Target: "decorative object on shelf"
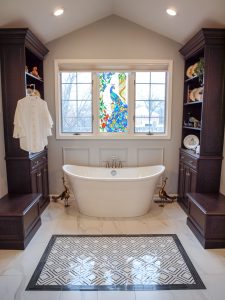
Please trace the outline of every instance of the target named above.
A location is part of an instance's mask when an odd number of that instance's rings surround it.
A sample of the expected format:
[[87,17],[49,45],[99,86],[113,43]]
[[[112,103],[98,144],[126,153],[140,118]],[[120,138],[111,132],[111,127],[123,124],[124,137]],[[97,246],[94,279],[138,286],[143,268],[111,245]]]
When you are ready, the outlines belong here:
[[191,123],[191,126],[195,128],[200,128],[201,122],[197,119],[194,117],[190,117],[189,119],[189,123]]
[[69,206],[68,201],[70,196],[70,192],[68,187],[65,182],[65,178],[63,177],[62,176],[63,184],[63,185],[65,189],[60,195],[56,196],[52,196],[53,201],[56,202],[57,202],[57,201],[60,197],[60,200],[64,200],[64,206],[67,207]]
[[195,72],[195,70],[197,67],[198,63],[196,63],[188,67],[187,71],[186,72],[186,76],[190,79],[197,75]]
[[28,73],[29,72],[28,67],[26,64],[25,68],[25,72]]
[[199,75],[199,81],[201,85],[203,85],[204,73],[204,59],[202,56],[199,60],[195,69],[195,73],[198,77]]
[[197,92],[197,88],[196,88],[192,90],[191,90],[189,94],[189,100],[190,102],[194,102],[196,100],[195,97],[195,93]]
[[203,101],[203,94],[204,88],[202,87],[201,87],[197,88],[197,90],[195,92],[195,100],[198,101]]
[[38,73],[37,67],[35,65],[32,69],[31,74],[39,79],[41,79],[41,78]]
[[156,200],[153,202],[160,203],[159,205],[160,207],[164,207],[165,203],[171,203],[178,197],[174,196],[170,196],[166,193],[165,188],[166,182],[168,178],[166,176],[162,181],[162,185],[159,190],[159,196],[160,200]]
[[188,91],[188,97],[187,101],[189,102],[202,101],[203,99],[203,92],[204,88],[202,87],[197,87],[199,88],[195,88],[192,90]]
[[40,97],[40,92],[36,89],[35,88],[35,84],[29,84],[31,85],[27,85],[26,94],[28,96],[36,96]]
[[183,142],[184,146],[188,149],[195,150],[196,148],[199,144],[199,140],[197,136],[195,135],[188,135],[184,138]]
[[200,145],[198,145],[195,150],[196,155],[197,154],[200,154]]

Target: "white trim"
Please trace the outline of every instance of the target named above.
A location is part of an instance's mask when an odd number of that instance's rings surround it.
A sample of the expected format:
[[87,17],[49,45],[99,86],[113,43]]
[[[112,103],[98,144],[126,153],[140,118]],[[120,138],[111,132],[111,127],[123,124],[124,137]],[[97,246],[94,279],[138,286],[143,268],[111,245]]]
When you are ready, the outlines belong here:
[[[173,61],[168,59],[168,60],[135,59],[134,59],[54,59],[55,79],[55,99],[56,121],[56,139],[75,140],[88,140],[86,139],[95,140],[103,140],[107,139],[111,140],[120,139],[162,140],[167,140],[171,138],[171,128],[172,96],[172,81]],[[156,134],[150,135],[134,133],[134,122],[133,118],[134,114],[134,104],[129,106],[129,118],[128,123],[129,129],[129,133],[98,133],[98,124],[94,120],[93,127],[93,133],[88,133],[77,135],[73,135],[69,133],[61,133],[60,125],[61,123],[60,95],[59,72],[66,69],[66,66],[70,66],[70,71],[77,69],[82,70],[82,68],[89,71],[93,70],[105,70],[114,68],[117,72],[119,68],[125,71],[138,70],[153,70],[160,65],[168,71],[167,94],[166,124],[165,125],[166,132],[163,134]],[[93,105],[93,113],[94,119],[97,117],[98,113],[97,105]],[[93,96],[95,97],[97,91],[93,90]],[[134,89],[134,88],[130,83],[129,89]],[[97,99],[93,99],[94,102]]]

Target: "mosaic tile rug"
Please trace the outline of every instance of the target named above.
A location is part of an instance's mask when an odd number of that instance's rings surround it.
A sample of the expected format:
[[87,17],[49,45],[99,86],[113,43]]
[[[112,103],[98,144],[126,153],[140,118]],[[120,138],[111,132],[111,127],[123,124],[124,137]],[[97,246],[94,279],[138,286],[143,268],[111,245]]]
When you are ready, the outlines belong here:
[[179,240],[175,234],[167,234],[163,235],[70,235],[53,235],[26,289],[28,290],[83,290],[87,291],[94,290],[139,290],[204,289],[205,287]]

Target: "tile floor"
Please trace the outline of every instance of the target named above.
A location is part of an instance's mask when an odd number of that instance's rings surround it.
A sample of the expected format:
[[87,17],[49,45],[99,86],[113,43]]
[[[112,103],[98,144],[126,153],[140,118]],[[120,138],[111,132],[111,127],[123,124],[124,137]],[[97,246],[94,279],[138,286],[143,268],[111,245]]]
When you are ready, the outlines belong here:
[[[169,204],[165,207],[161,208],[154,204],[150,212],[144,216],[130,219],[124,218],[112,219],[87,217],[78,213],[75,206],[64,208],[63,203],[51,203],[42,216],[42,225],[30,243],[24,251],[18,250],[0,250],[0,300],[7,300],[73,300],[160,300],[171,300],[175,299],[190,300],[224,300],[225,288],[225,249],[219,249],[207,250],[203,249],[195,237],[186,225],[186,216],[177,203]],[[112,292],[104,291],[79,292],[75,291],[24,291],[53,233],[54,234],[152,234],[166,233],[177,234],[187,253],[201,278],[206,286],[207,290],[137,291],[116,291]]]

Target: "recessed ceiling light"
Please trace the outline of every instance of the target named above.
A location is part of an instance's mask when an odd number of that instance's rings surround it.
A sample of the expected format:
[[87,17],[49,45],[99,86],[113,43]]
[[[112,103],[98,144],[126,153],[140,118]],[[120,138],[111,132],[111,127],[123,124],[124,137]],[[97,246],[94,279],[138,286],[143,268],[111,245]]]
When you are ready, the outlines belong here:
[[53,16],[59,16],[63,14],[64,12],[65,11],[61,8],[57,9],[56,9],[53,14],[55,15]]
[[166,10],[167,14],[172,15],[170,16],[175,16],[177,13],[175,9],[170,8]]

